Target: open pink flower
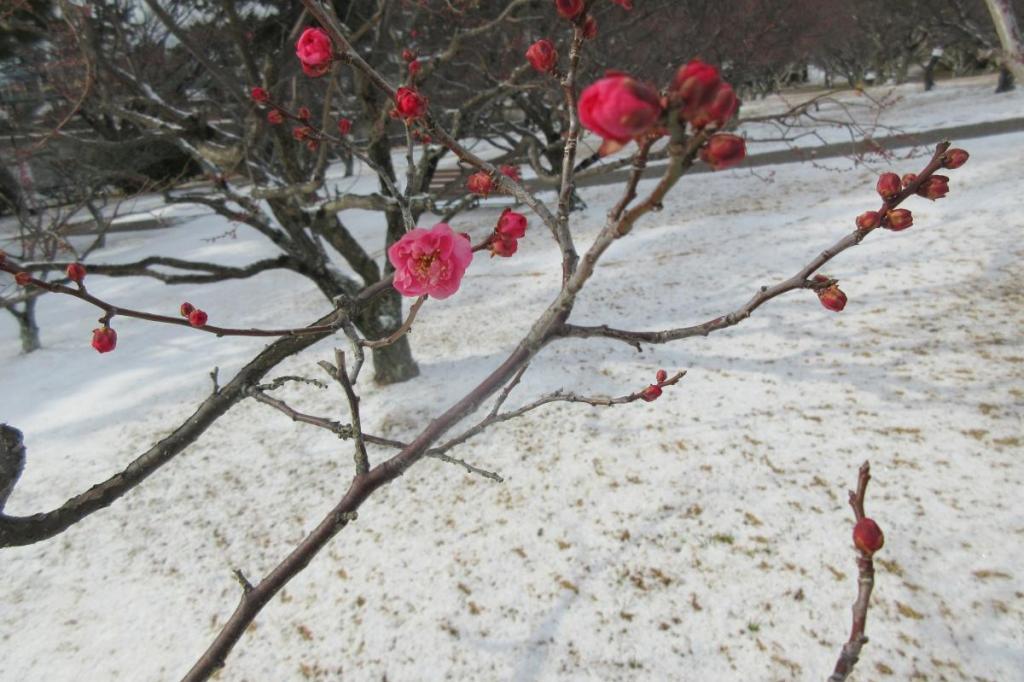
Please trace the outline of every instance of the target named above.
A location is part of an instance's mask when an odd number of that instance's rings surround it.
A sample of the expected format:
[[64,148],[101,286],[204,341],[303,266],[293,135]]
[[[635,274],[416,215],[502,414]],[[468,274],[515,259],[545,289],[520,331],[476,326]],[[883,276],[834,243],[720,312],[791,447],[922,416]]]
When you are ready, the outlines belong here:
[[447,298],[458,290],[463,276],[473,257],[472,248],[468,240],[453,231],[448,224],[440,223],[429,229],[417,228],[410,231],[388,249],[388,258],[395,269],[394,288],[404,296],[416,297],[426,294],[437,299]]
[[602,78],[586,88],[581,95],[579,102],[580,121],[587,128],[607,140],[624,143],[644,133],[656,123],[662,112],[659,94],[655,89],[626,75],[619,74]]

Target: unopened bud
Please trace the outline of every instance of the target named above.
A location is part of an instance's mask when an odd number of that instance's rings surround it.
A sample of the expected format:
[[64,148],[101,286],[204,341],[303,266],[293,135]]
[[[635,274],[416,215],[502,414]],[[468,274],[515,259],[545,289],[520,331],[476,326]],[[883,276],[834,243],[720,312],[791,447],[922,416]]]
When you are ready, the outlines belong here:
[[189,313],[188,318],[190,324],[195,327],[202,327],[206,325],[208,318],[207,313],[200,309],[194,309]]
[[84,279],[86,275],[86,270],[84,266],[76,262],[68,265],[66,271],[67,277],[74,282],[81,283]]
[[[840,312],[844,309],[847,302],[847,295],[834,283],[829,286],[816,290],[816,293],[822,306],[829,310],[836,312]],[[820,282],[825,282],[830,281],[828,277],[824,275],[816,275],[813,281]]]
[[955,148],[947,151],[943,157],[942,164],[944,168],[951,169],[955,169],[960,167],[966,163],[970,156],[967,151],[959,148]]
[[20,286],[27,286],[31,281],[31,276],[28,272],[20,271],[15,274],[15,282]]
[[92,347],[99,353],[106,353],[114,350],[117,342],[117,336],[116,331],[109,327],[101,327],[93,330],[93,335],[91,343]]
[[658,384],[660,384],[666,381],[668,376],[666,370],[663,369],[659,369],[656,374],[656,380]]
[[584,4],[583,0],[555,0],[556,11],[562,18],[571,20],[576,18],[584,9]]
[[191,313],[195,310],[194,306],[188,302],[184,302],[180,305],[179,312],[182,317],[189,317]]
[[910,227],[913,223],[912,213],[906,209],[894,209],[886,213],[885,220],[885,227],[894,231],[901,231]]
[[260,87],[253,87],[251,91],[251,97],[255,102],[260,103],[266,103],[269,99],[269,94],[264,88]]
[[902,184],[899,176],[891,172],[887,172],[880,176],[876,185],[876,190],[883,199],[888,200],[896,196],[902,190]]
[[917,190],[917,195],[933,200],[945,197],[949,190],[948,183],[949,177],[941,175],[932,175],[920,184]]
[[652,402],[662,395],[662,390],[660,386],[654,384],[650,385],[640,393],[641,399],[647,402]]
[[901,176],[901,181],[903,188],[907,187],[917,180],[917,174],[912,173],[908,173]]
[[853,533],[853,538],[855,546],[861,551],[870,556],[882,548],[884,544],[884,535],[882,531],[875,521],[865,516],[856,523]]
[[866,211],[858,216],[856,220],[856,224],[858,228],[864,230],[876,228],[881,224],[881,216],[878,212],[872,211]]
[[725,133],[712,135],[705,146],[700,151],[700,159],[711,165],[714,170],[723,170],[739,164],[745,158],[746,150],[744,138],[735,135]]
[[593,39],[597,37],[598,33],[598,27],[597,22],[593,15],[588,15],[582,27],[582,35],[584,39]]
[[467,183],[467,189],[471,192],[485,197],[488,196],[494,187],[494,182],[488,173],[484,171],[478,171],[469,177]]
[[546,39],[540,39],[532,44],[526,52],[526,57],[531,66],[537,71],[544,73],[551,71],[557,63],[559,54],[552,42]]
[[506,257],[510,257],[516,253],[518,249],[518,241],[514,238],[505,236],[500,233],[497,233],[492,236],[489,246],[492,256]]

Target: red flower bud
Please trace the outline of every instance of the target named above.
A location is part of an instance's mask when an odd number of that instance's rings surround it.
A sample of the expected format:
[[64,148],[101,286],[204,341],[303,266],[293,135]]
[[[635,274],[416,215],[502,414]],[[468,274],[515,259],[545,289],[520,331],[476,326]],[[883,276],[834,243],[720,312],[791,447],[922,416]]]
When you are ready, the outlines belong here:
[[707,143],[700,151],[700,159],[711,165],[714,170],[721,170],[732,167],[740,163],[745,157],[746,152],[744,139],[736,135],[720,133],[711,136]]
[[427,112],[427,100],[413,89],[405,87],[399,87],[395,96],[395,108],[397,115],[408,120],[421,117]]
[[69,279],[80,284],[83,281],[86,275],[86,270],[84,266],[76,262],[77,263],[72,263],[67,266],[66,273]]
[[941,175],[932,175],[921,183],[916,192],[919,196],[933,200],[945,197],[949,189],[948,185],[949,177]]
[[650,385],[640,393],[640,398],[647,402],[652,402],[662,395],[662,388],[653,384]]
[[187,318],[195,309],[191,303],[187,302],[183,302],[180,306],[179,311],[180,315]]
[[917,174],[911,173],[906,173],[901,178],[901,183],[904,189],[917,180]]
[[307,28],[301,35],[296,44],[296,53],[302,65],[305,74],[312,77],[322,76],[329,69],[333,56],[333,46],[327,33],[318,28]]
[[251,96],[252,100],[258,103],[264,103],[269,101],[269,94],[264,88],[260,87],[253,87],[251,90]]
[[522,214],[505,209],[500,217],[495,231],[504,238],[520,239],[524,237],[527,229],[527,218]]
[[668,376],[667,372],[663,369],[659,369],[656,374],[656,381],[660,384],[666,381]]
[[891,172],[881,174],[876,185],[876,190],[883,199],[888,200],[899,194],[902,188],[901,180],[899,176]]
[[678,70],[669,91],[670,96],[684,106],[681,113],[684,119],[689,120],[696,115],[698,109],[712,99],[721,81],[718,69],[699,60],[693,60]]
[[352,127],[352,123],[350,119],[346,118],[341,118],[338,122],[338,127],[339,133],[343,136],[348,135]]
[[584,5],[583,0],[555,0],[555,6],[558,13],[562,18],[570,20],[574,19],[583,11]]
[[521,181],[520,172],[518,167],[513,165],[503,165],[499,167],[499,172],[503,175],[517,182]]
[[865,516],[856,523],[853,533],[853,540],[856,547],[864,553],[870,556],[882,548],[884,544],[884,535],[882,531],[875,521]]
[[408,64],[408,71],[411,76],[415,76],[421,69],[421,64],[418,60],[414,60]]
[[969,158],[969,153],[965,150],[959,148],[955,148],[947,151],[943,157],[942,164],[944,168],[951,169],[955,169],[960,167],[966,163]]
[[658,92],[653,88],[626,75],[619,74],[603,78],[584,89],[579,100],[579,113],[581,124],[606,140],[624,143],[646,132],[657,122],[662,110]]
[[881,222],[881,216],[878,212],[872,211],[866,211],[857,217],[856,222],[857,227],[864,230],[878,227]]
[[596,19],[591,15],[589,15],[584,22],[582,29],[582,35],[584,39],[593,39],[597,37],[598,33],[598,27]]
[[313,152],[317,150],[319,146],[319,141],[316,139],[310,139],[306,141],[306,146],[309,151]]
[[193,309],[188,316],[189,323],[195,327],[204,327],[207,323],[208,317],[207,313],[200,309]]
[[532,44],[526,52],[526,58],[533,68],[539,72],[544,73],[552,71],[557,63],[559,54],[552,42],[546,39],[541,39]]
[[[816,290],[820,303],[827,309],[835,312],[839,312],[843,310],[847,302],[847,296],[839,288],[837,284],[829,285],[831,286]],[[816,275],[813,281],[820,282],[825,282],[830,281],[828,277],[824,275]]]
[[292,134],[294,139],[300,141],[304,140],[312,133],[312,129],[306,126],[298,126],[293,128]]
[[497,233],[492,236],[489,246],[492,256],[509,257],[516,253],[519,244],[515,238],[507,237],[499,233]]
[[307,121],[311,118],[311,112],[307,107],[303,106],[298,109],[297,116],[300,120]]
[[27,286],[31,281],[31,276],[28,272],[20,271],[15,274],[15,282],[20,286]]
[[494,184],[493,180],[487,172],[483,171],[478,171],[470,176],[467,181],[467,189],[471,192],[485,197],[489,195],[494,188]]
[[402,50],[402,58],[406,63],[411,62],[415,60],[416,56],[415,52],[407,48]]
[[275,110],[268,111],[267,117],[267,121],[272,125],[277,125],[281,124],[284,120],[283,113],[279,110]]
[[885,217],[884,226],[894,231],[901,231],[908,228],[913,225],[913,220],[911,212],[905,209],[895,209],[887,212]]
[[116,331],[109,327],[94,328],[91,344],[94,349],[101,354],[113,351],[116,347],[117,337]]
[[739,107],[739,101],[731,85],[723,82],[718,85],[711,97],[705,104],[695,108],[689,120],[694,129],[700,129],[712,123],[720,127],[735,115]]

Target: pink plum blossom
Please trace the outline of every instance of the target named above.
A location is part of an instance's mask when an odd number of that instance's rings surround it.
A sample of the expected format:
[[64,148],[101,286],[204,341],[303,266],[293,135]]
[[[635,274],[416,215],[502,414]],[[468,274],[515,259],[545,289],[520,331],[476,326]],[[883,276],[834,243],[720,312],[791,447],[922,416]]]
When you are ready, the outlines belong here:
[[394,288],[404,296],[415,297],[425,294],[437,299],[447,298],[458,290],[463,276],[473,257],[472,247],[467,239],[453,231],[448,224],[440,223],[429,229],[417,228],[410,231],[388,249],[388,258],[395,269]]

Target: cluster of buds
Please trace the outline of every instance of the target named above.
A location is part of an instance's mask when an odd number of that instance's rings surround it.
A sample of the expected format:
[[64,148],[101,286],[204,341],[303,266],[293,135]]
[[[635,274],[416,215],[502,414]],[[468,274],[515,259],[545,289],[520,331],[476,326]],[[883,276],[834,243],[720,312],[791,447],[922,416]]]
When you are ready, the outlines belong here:
[[318,77],[327,73],[334,59],[333,45],[326,32],[318,28],[307,28],[301,35],[296,44],[296,55],[300,61],[303,72],[309,77]]
[[306,146],[309,151],[315,151],[319,148],[320,140],[318,133],[315,129],[307,125],[293,127],[292,135],[295,140],[301,142],[305,142]]
[[527,218],[523,215],[506,208],[502,213],[489,242],[489,246],[492,256],[509,257],[516,253],[518,249],[518,240],[524,238],[527,227]]
[[[945,197],[949,190],[949,176],[931,173],[922,178],[912,172],[900,176],[892,171],[880,174],[876,183],[876,191],[883,201],[882,207],[877,211],[865,211],[856,217],[855,222],[857,229],[865,233],[880,227],[895,231],[903,231],[913,225],[913,215],[910,210],[896,207],[912,192],[924,198],[935,200]],[[842,310],[846,302],[846,296],[833,284],[816,290],[819,299],[826,308],[837,311]],[[941,167],[948,169],[956,169],[965,164],[969,158],[968,152],[962,149],[955,148],[945,151],[940,160]],[[827,277],[819,275],[814,278],[815,282],[831,282]]]
[[[584,89],[579,100],[579,114],[582,125],[603,138],[600,154],[604,156],[621,148],[631,140],[648,139],[664,134],[666,125],[665,112],[678,112],[679,122],[700,131],[710,126],[721,128],[737,113],[739,102],[731,85],[722,80],[717,68],[696,59],[679,68],[665,98],[652,86],[621,73],[611,73]],[[711,136],[700,152],[700,158],[718,171],[741,163],[746,154],[745,139],[736,135],[720,133]],[[538,49],[533,57],[529,51],[527,57],[538,71],[554,67],[542,60],[543,51]],[[536,42],[531,51],[540,44]]]
[[668,378],[667,372],[663,369],[659,369],[656,374],[656,383],[650,385],[640,392],[640,398],[646,402],[652,402],[662,395],[663,391],[663,387]]
[[857,521],[853,531],[853,540],[856,547],[867,556],[870,557],[884,546],[884,535],[882,531],[875,521],[868,517],[864,517]]
[[187,318],[190,324],[195,327],[203,327],[207,324],[208,318],[208,314],[204,311],[194,307],[190,302],[183,302],[179,309],[179,314],[183,317]]
[[[868,211],[857,217],[856,222],[858,229],[869,230],[880,226],[895,231],[900,231],[913,226],[913,215],[908,209],[894,208],[912,187],[915,194],[933,201],[945,197],[949,191],[949,176],[932,173],[922,179],[912,173],[905,174],[901,177],[891,171],[880,175],[876,184],[876,191],[885,203],[880,212]],[[949,169],[959,168],[968,160],[969,154],[965,150],[957,148],[946,151],[941,160],[942,167]]]
[[827,276],[819,274],[814,276],[813,281],[819,285],[815,290],[820,301],[823,307],[834,312],[839,312],[843,310],[847,302],[847,296],[838,286],[837,281],[833,280]]
[[678,70],[669,91],[669,99],[672,104],[679,107],[680,121],[688,122],[696,131],[713,124],[720,128],[735,115],[739,107],[739,101],[731,85],[721,79],[718,69],[699,60],[693,60]]

